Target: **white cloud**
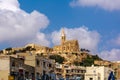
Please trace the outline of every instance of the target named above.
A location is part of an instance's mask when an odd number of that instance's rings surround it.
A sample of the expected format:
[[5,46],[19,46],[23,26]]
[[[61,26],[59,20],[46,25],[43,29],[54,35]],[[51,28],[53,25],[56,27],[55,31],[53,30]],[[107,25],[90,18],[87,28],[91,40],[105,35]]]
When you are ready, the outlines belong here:
[[[107,45],[106,46],[104,46],[104,48],[108,48],[112,50],[104,50],[100,52],[98,55],[103,59],[105,60],[109,60],[109,61],[120,61],[120,56],[119,55],[120,55],[120,49],[119,46],[120,46],[120,35],[119,35],[116,38],[107,41]],[[111,48],[112,48],[112,49]]]
[[[67,38],[67,40],[71,40],[75,39],[78,40],[79,44],[81,48],[85,48],[95,52],[97,49],[100,38],[100,34],[96,31],[92,31],[88,30],[88,28],[84,26],[77,28],[64,28]],[[60,44],[60,40],[61,32],[62,29],[58,31],[54,31],[52,34],[52,41],[55,45],[58,44],[56,45]]]
[[111,40],[112,43],[118,46],[120,46],[120,35],[118,35],[117,38]]
[[72,7],[77,6],[81,6],[86,7],[84,6],[90,7],[88,6],[92,7],[96,7],[96,6],[104,9],[107,10],[111,11],[116,10],[120,10],[120,0],[73,0],[70,4]]
[[8,10],[17,11],[19,10],[19,4],[17,0],[0,0],[0,9],[4,10]]
[[49,45],[49,41],[47,41],[47,40],[44,33],[38,31],[42,30],[40,29],[44,29],[48,26],[49,22],[48,18],[44,14],[37,12],[39,11],[34,11],[30,13],[28,13],[24,11],[19,8],[19,4],[17,0],[0,0],[0,43],[5,43],[3,42],[7,43],[6,42],[10,44],[18,44],[18,46],[22,44],[25,44],[33,42],[40,44],[46,45],[47,46]]
[[120,59],[120,55],[119,57],[120,53],[120,49],[113,49],[110,51],[102,51],[99,55],[101,58],[106,60],[113,61],[119,61]]
[[[47,46],[50,45],[50,42],[47,39],[46,35],[44,33],[41,33],[39,32],[39,33],[38,32],[36,36],[37,38],[34,39],[34,40],[32,40],[33,43],[41,43],[41,45]],[[41,42],[42,42],[42,43]]]

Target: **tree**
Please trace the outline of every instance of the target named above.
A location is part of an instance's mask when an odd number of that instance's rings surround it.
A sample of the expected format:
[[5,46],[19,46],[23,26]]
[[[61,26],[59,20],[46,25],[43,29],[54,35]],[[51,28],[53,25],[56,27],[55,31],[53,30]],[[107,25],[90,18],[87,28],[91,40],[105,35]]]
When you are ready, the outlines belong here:
[[65,58],[59,55],[50,55],[49,58],[52,59],[53,59],[57,62],[61,64],[65,61]]
[[16,54],[18,52],[15,50],[11,53]]
[[3,52],[3,50],[0,50],[0,54],[4,53]]
[[73,64],[76,66],[80,66],[81,64],[82,63],[78,61],[74,61]]
[[26,52],[26,49],[24,47],[23,49],[21,49],[17,52]]
[[94,55],[91,57],[95,60],[102,60],[98,55]]
[[36,51],[36,49],[35,48],[31,48],[32,51]]
[[101,57],[100,59],[98,55],[89,56],[88,54],[87,58],[86,58],[80,63],[82,67],[83,66],[89,66],[93,65],[95,60],[102,60]]
[[32,47],[30,46],[28,46],[24,49],[27,51],[31,51]]
[[86,52],[90,52],[90,50],[82,48],[80,50],[81,52],[85,51]]
[[11,54],[12,48],[10,47],[5,49],[7,52],[7,54]]
[[33,46],[28,46],[24,49],[27,51],[35,51],[37,49],[33,48],[31,47]]
[[83,66],[90,66],[95,63],[94,62],[93,58],[90,57],[90,56],[86,56],[88,57],[86,58],[80,63],[82,67]]
[[5,49],[7,51],[11,51],[13,49],[10,47]]

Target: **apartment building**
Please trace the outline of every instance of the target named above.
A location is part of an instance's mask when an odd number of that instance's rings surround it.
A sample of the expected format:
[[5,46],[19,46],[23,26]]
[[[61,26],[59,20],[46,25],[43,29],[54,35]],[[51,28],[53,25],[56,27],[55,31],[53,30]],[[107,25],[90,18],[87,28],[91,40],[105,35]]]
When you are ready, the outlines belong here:
[[109,74],[110,76],[111,71],[113,71],[113,69],[107,67],[101,66],[96,66],[92,65],[91,67],[86,67],[85,80],[108,80]]
[[86,68],[81,66],[77,66],[71,65],[60,64],[56,63],[56,69],[55,70],[56,76],[59,80],[60,78],[71,79],[76,79],[78,77],[82,79],[84,79],[84,75],[86,71]]
[[49,60],[51,59],[44,58],[39,55],[29,55],[25,56],[25,64],[28,65],[29,65],[35,68],[35,78],[37,79],[41,79],[44,74],[45,74],[52,78],[55,78],[55,72],[54,74],[55,66],[55,61],[53,60]]
[[63,74],[64,70],[63,69],[63,65],[58,63],[56,63],[55,66],[55,70],[56,78],[58,79],[63,78]]
[[86,68],[81,66],[77,66],[71,65],[72,66],[64,65],[64,76],[65,78],[74,79],[77,77],[82,78],[80,79],[84,79],[84,75],[86,71]]
[[31,79],[34,78],[34,67],[27,65],[24,64],[24,59],[22,58],[9,56],[5,55],[6,56],[0,56],[0,80],[8,80],[10,78],[13,80],[23,79],[28,78],[28,79],[31,78]]

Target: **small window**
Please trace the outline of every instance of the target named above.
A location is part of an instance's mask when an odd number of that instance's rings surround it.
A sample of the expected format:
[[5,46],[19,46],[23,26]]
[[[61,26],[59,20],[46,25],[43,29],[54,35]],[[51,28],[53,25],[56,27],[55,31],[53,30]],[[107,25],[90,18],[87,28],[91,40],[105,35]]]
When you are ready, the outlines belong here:
[[100,80],[100,77],[98,77],[98,80]]
[[75,71],[73,70],[72,68],[71,72]]
[[49,64],[49,68],[53,67],[52,66],[52,64]]
[[12,67],[15,67],[15,61],[12,62]]
[[45,63],[44,61],[43,63],[43,67],[46,68]]
[[71,71],[67,70],[66,69],[66,73],[69,73]]
[[22,67],[22,63],[21,64],[20,62],[19,67]]
[[39,60],[36,60],[36,65],[39,66]]
[[36,76],[39,80],[40,75],[37,71]]
[[64,68],[68,68],[68,66],[64,66]]
[[93,78],[89,78],[89,80],[93,80]]
[[83,70],[81,70],[81,73],[85,73],[85,71]]

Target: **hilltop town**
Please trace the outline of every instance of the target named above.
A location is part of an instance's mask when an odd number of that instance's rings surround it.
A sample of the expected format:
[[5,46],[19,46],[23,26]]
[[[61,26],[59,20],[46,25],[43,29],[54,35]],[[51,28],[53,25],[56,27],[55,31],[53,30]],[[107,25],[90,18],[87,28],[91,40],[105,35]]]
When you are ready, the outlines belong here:
[[43,79],[46,74],[50,80],[62,79],[62,78],[74,80],[74,79],[79,78],[82,80],[108,80],[109,74],[114,71],[114,75],[116,79],[120,79],[120,62],[113,62],[104,60],[97,55],[93,55],[89,53],[91,53],[90,50],[80,48],[80,46],[77,40],[67,40],[66,37],[64,30],[64,28],[61,33],[61,41],[60,45],[56,45],[51,48],[49,47],[36,44],[28,44],[22,47],[13,48],[11,47],[1,50],[0,51],[0,80],[22,80],[27,79],[38,80]]

